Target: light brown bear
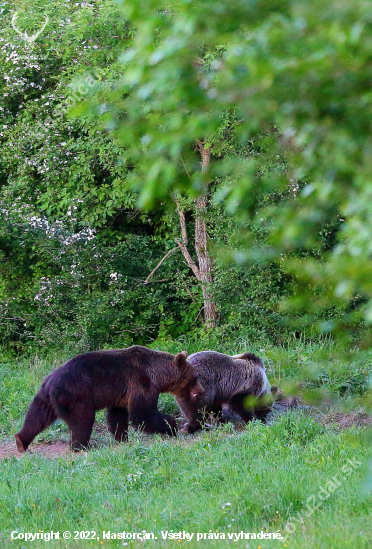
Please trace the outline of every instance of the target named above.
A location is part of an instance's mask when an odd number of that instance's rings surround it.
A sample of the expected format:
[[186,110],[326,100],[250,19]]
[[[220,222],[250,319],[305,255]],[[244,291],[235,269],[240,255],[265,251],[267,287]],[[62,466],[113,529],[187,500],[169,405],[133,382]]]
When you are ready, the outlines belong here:
[[133,346],[126,349],[109,350],[90,352],[76,356],[46,377],[28,410],[23,427],[15,436],[18,450],[24,452],[35,437],[60,417],[67,423],[71,433],[71,448],[76,450],[87,448],[95,419],[95,412],[107,407],[107,421],[109,430],[118,442],[126,441],[129,421],[136,429],[141,428],[148,433],[160,433],[176,435],[177,427],[174,417],[159,412],[157,406],[159,393],[169,392],[178,397],[192,400],[198,398],[204,391],[187,359],[186,351],[175,355],[138,346]]
[[[176,397],[177,403],[188,421],[186,428],[187,432],[192,433],[202,428],[205,413],[212,413],[220,417],[222,416],[222,406],[227,405],[246,422],[256,418],[266,422],[266,416],[271,410],[270,406],[273,401],[273,397],[278,387],[271,387],[266,375],[264,363],[261,359],[252,353],[246,352],[240,355],[230,356],[213,351],[201,351],[188,356],[188,362],[192,365],[195,374],[205,390],[204,394],[197,402],[188,396]],[[252,403],[249,402],[251,396]]]

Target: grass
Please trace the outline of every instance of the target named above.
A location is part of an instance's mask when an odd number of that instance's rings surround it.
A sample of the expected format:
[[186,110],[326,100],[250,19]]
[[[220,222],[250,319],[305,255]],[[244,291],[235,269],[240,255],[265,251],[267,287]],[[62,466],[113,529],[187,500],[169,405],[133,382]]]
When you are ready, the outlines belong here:
[[[370,481],[370,454],[372,434],[367,430],[352,428],[341,432],[318,423],[304,411],[294,411],[277,417],[270,425],[253,422],[240,432],[229,424],[195,436],[181,435],[176,439],[153,437],[131,432],[129,444],[118,445],[105,433],[94,434],[98,446],[89,452],[51,459],[35,454],[26,454],[19,459],[11,458],[0,461],[0,543],[2,547],[47,547],[61,548],[138,546],[143,547],[173,547],[183,544],[190,548],[203,546],[275,549],[286,546],[295,549],[368,549],[372,534],[372,496],[367,486]],[[300,344],[286,348],[254,349],[265,357],[270,375],[278,384],[300,379],[303,371],[306,384],[325,387],[347,401],[353,394],[364,396],[370,371],[368,356],[355,351],[348,367],[348,358],[340,359],[332,346]],[[51,357],[0,361],[0,438],[6,442],[20,426],[27,406],[44,376],[68,357]],[[95,531],[101,540],[11,541],[9,533],[14,530],[25,532],[51,531]],[[262,539],[236,541],[208,539],[197,542],[195,533],[229,533],[270,531],[286,534],[285,524],[292,533],[286,541]],[[102,531],[121,532],[143,532],[154,532],[157,541],[102,540]],[[38,438],[45,441],[67,440],[67,430],[63,422],[58,422]],[[191,541],[162,540],[161,531],[183,531],[195,534]],[[335,491],[322,501],[316,496],[335,476],[338,482]],[[312,514],[306,509],[306,503],[313,493],[321,504]],[[174,400],[167,395],[162,398],[161,409],[175,412]],[[349,471],[344,472],[349,460],[359,463]],[[237,353],[241,348],[226,348],[216,350]],[[172,352],[181,349],[167,348]]]

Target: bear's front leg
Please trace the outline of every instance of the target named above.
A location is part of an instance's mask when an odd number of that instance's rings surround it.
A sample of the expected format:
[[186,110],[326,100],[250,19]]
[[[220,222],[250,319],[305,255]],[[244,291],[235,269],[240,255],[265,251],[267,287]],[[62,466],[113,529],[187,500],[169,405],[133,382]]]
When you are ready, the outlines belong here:
[[176,397],[176,400],[183,414],[188,422],[185,427],[185,431],[192,434],[202,429],[203,425],[203,416],[199,408],[197,403],[189,397]]
[[174,417],[169,415],[160,413],[157,408],[158,397],[159,393],[156,394],[149,391],[141,394],[133,395],[129,400],[129,419],[134,427],[137,429],[141,429],[145,432],[151,434],[167,434],[174,437],[177,433],[177,425]]
[[238,414],[245,423],[251,422],[254,418],[253,409],[245,407],[245,399],[251,395],[244,393],[238,393],[231,398],[230,402],[230,406],[233,411]]
[[16,443],[18,451],[22,453],[26,451],[29,445],[35,437],[54,422],[58,418],[54,410],[47,399],[39,392],[32,402],[27,412],[24,424],[21,430],[15,435]]
[[254,417],[262,421],[263,423],[267,423],[267,416],[272,410],[270,406],[264,406],[257,409],[255,407],[254,411]]

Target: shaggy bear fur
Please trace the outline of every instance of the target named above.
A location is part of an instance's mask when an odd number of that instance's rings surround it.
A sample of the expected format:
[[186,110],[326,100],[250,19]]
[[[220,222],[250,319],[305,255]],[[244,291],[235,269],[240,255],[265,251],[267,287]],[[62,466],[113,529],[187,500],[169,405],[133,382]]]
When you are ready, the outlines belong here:
[[159,393],[169,392],[180,398],[195,399],[204,392],[186,358],[187,352],[180,353],[175,356],[165,352],[156,351],[140,346],[133,346],[126,349],[109,350],[90,352],[76,356],[47,376],[28,410],[23,427],[15,436],[18,450],[24,452],[35,437],[58,418],[64,419],[71,431],[71,449],[78,450],[88,446],[95,418],[96,410],[107,408],[107,421],[109,430],[117,441],[126,441],[129,421],[136,429],[141,428],[148,433],[162,433],[173,435],[178,431],[174,417],[159,412],[157,408]]
[[247,352],[240,355],[230,356],[212,351],[203,351],[189,355],[188,360],[194,369],[195,374],[205,389],[205,395],[197,402],[191,400],[188,396],[176,397],[179,406],[188,421],[186,429],[190,434],[201,429],[203,424],[203,414],[212,413],[221,418],[223,405],[226,404],[246,422],[258,418],[265,422],[273,400],[272,396],[276,391],[276,387],[271,388],[267,378],[263,361],[255,355]]

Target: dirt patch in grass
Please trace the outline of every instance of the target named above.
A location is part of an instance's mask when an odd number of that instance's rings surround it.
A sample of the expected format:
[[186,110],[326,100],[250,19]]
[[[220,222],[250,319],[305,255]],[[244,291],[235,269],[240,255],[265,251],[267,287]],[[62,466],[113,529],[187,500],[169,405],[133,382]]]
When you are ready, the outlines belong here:
[[[348,413],[343,413],[327,408],[322,409],[303,405],[301,400],[292,397],[275,403],[273,407],[273,412],[268,415],[268,424],[275,422],[277,415],[284,413],[292,409],[303,409],[318,421],[325,425],[332,426],[341,429],[346,429],[354,426],[359,427],[372,427],[372,415],[357,411]],[[13,457],[19,459],[26,455],[34,454],[43,456],[47,458],[67,457],[72,454],[70,450],[68,442],[57,441],[53,442],[39,442],[31,445],[29,450],[23,454],[19,453],[16,447],[15,441],[8,441],[4,442],[0,442],[0,460]],[[103,423],[97,422],[94,427],[94,435],[91,441],[93,448],[112,446],[114,447],[118,445],[108,435],[107,426]],[[168,439],[186,446],[193,444],[199,439],[203,431],[200,431],[194,435],[188,435],[181,430],[187,422],[182,417],[178,418],[179,435],[176,439]],[[225,421],[234,424],[235,431],[237,434],[245,430],[246,427],[239,417],[231,414],[226,414]],[[152,444],[154,436],[141,433],[140,435],[143,445]],[[207,424],[210,430],[218,427],[218,423],[208,418],[211,424]]]
[[[305,404],[301,397],[283,397],[273,405],[273,412],[281,414],[291,409],[297,409],[302,410],[324,425],[335,427],[339,429],[345,429],[353,427],[368,427],[372,426],[372,415],[368,414],[363,411],[341,412],[331,408],[329,405],[311,406]],[[271,415],[270,419],[274,418],[276,417]]]
[[[49,444],[43,443],[37,443],[32,445],[32,449],[27,452],[27,454],[34,454],[40,455],[52,458],[68,455],[70,451],[68,443],[58,442]],[[0,444],[0,460],[6,458],[15,457],[20,458],[26,454],[22,454],[18,452],[15,442],[5,442]]]
[[336,425],[338,428],[343,429],[349,428],[353,426],[360,427],[367,427],[372,425],[372,416],[368,414],[364,413],[356,412],[346,413],[336,412],[331,410],[321,419],[321,423],[328,425]]

